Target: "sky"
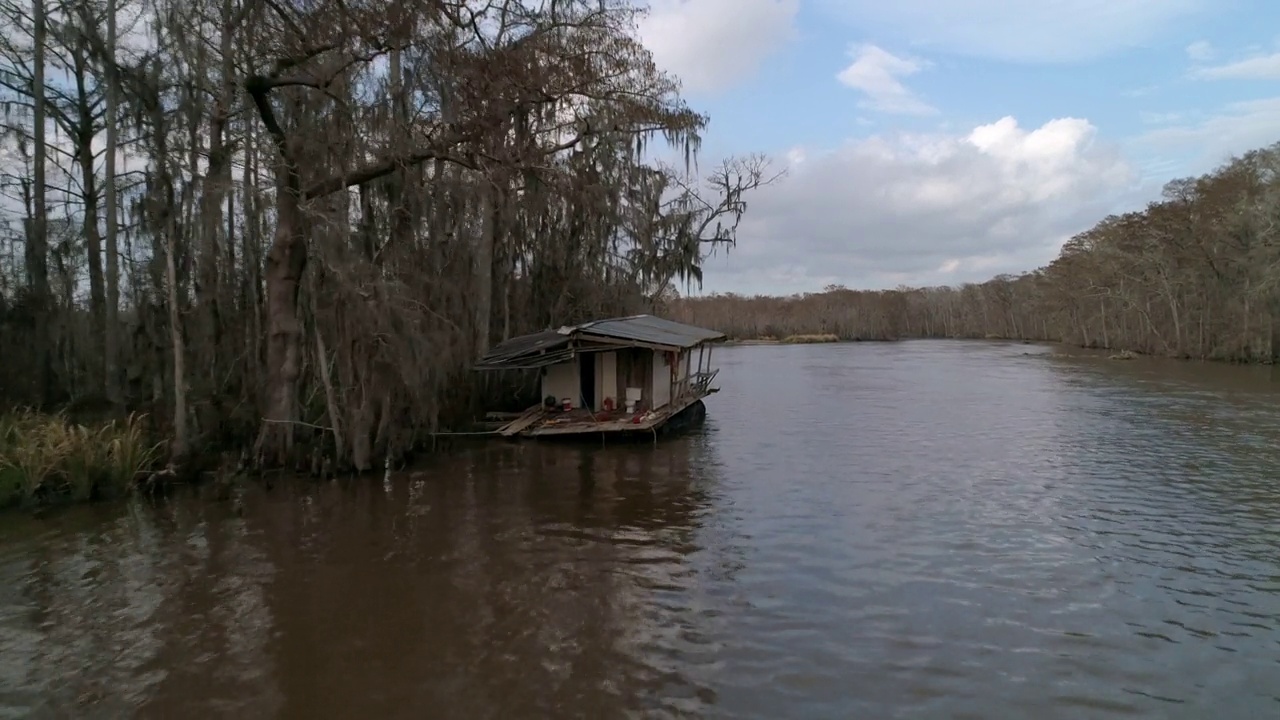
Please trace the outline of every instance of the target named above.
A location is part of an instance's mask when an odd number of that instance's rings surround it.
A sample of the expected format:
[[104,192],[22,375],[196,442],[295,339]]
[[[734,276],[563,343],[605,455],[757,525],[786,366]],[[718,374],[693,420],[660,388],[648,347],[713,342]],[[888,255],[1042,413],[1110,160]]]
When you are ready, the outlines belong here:
[[699,161],[707,169],[723,157],[763,151],[787,176],[750,196],[736,246],[705,261],[702,293],[786,294],[819,291],[829,283],[870,289],[961,284],[1034,269],[1050,262],[1067,239],[1111,213],[1142,209],[1170,179],[1207,173],[1239,153],[1280,142],[1280,3],[1273,0],[715,0],[652,0],[639,32],[660,67],[679,76],[688,103],[711,117]]

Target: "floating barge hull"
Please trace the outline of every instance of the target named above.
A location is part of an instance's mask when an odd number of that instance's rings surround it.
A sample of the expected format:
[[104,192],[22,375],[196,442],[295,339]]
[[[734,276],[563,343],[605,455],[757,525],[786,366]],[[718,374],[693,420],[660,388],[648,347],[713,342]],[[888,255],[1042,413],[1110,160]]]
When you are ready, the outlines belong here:
[[711,345],[725,340],[724,334],[647,315],[583,323],[512,339],[492,349],[476,367],[480,370],[538,369],[544,402],[528,410],[498,430],[499,435],[514,438],[566,438],[592,436],[656,436],[678,432],[701,423],[707,411],[702,399],[720,390],[710,384],[719,372],[711,367]]

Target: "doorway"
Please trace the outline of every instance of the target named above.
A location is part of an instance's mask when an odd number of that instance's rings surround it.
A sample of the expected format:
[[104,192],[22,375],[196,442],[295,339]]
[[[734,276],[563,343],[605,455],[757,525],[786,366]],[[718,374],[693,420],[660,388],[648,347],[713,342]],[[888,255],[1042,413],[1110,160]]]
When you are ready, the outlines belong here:
[[578,354],[580,386],[580,401],[585,409],[595,410],[596,406],[595,390],[596,384],[596,365],[597,353]]
[[636,348],[624,348],[617,351],[617,396],[620,408],[625,401],[627,388],[641,388],[641,400],[638,406],[647,407],[652,399],[652,368],[653,354],[651,350]]

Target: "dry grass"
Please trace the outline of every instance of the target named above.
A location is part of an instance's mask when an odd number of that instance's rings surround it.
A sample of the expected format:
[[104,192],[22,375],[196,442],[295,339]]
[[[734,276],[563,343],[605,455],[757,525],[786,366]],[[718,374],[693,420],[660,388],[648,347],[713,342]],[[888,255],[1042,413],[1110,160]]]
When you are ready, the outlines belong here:
[[839,342],[840,338],[834,334],[799,334],[786,337],[782,342],[785,344],[809,344],[830,343]]
[[22,411],[0,415],[0,507],[71,500],[79,501],[124,495],[132,491],[160,457],[160,445],[148,443],[140,417],[132,415],[121,421],[111,421],[90,427],[72,423],[64,416]]

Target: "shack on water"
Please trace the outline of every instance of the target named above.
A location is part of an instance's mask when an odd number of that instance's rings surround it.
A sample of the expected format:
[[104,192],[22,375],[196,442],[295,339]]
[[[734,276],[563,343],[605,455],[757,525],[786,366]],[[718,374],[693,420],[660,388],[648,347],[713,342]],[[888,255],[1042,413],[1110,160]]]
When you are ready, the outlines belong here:
[[494,347],[475,366],[477,370],[539,369],[542,401],[497,431],[500,435],[530,437],[646,432],[656,433],[667,426],[683,425],[685,420],[702,418],[706,411],[701,399],[719,390],[710,385],[719,371],[710,365],[713,345],[726,339],[725,334],[647,314],[588,322],[513,338]]

